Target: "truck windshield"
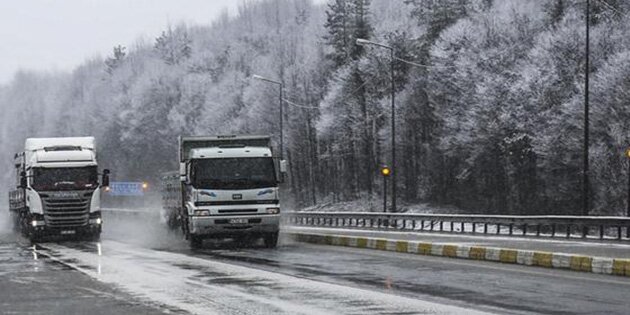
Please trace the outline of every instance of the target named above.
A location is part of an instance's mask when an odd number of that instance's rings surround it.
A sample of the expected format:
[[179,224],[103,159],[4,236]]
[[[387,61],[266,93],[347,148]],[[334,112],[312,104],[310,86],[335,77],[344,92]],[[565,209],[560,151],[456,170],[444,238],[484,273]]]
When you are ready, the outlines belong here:
[[97,166],[88,166],[90,167],[70,168],[33,168],[32,188],[39,191],[79,190],[86,189],[95,189],[98,185]]
[[252,189],[277,186],[277,182],[272,158],[223,158],[219,159],[204,159],[192,161],[192,183],[195,188],[200,189]]

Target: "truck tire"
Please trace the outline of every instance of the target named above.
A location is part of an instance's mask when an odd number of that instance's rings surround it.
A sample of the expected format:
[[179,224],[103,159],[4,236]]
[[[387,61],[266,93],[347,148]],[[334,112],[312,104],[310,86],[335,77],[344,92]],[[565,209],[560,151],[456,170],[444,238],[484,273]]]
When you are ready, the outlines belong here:
[[19,227],[20,233],[23,237],[28,238],[30,238],[32,233],[31,232],[32,227],[29,223],[29,218],[23,215],[20,215],[19,220]]
[[274,248],[277,246],[278,240],[279,232],[273,232],[271,233],[267,233],[263,236],[264,244],[266,248]]
[[203,243],[203,239],[201,237],[194,235],[189,235],[189,241],[191,249],[197,249],[202,248]]
[[43,237],[37,233],[36,233],[33,231],[28,231],[28,238],[32,245],[33,244],[43,241]]
[[101,234],[100,230],[99,232],[92,233],[87,235],[86,239],[87,241],[96,242],[100,242]]
[[20,223],[19,216],[17,213],[13,212],[11,212],[10,215],[12,223],[12,230],[15,234],[16,233],[20,231]]
[[176,217],[178,216],[169,215],[167,221],[167,227],[171,230],[175,230],[179,228],[180,226],[180,220]]

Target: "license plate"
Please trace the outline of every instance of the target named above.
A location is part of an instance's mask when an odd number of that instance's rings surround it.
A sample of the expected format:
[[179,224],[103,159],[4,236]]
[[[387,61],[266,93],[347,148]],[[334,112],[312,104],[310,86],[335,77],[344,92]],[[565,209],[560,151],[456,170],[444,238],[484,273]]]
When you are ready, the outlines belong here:
[[60,233],[60,234],[65,235],[72,235],[76,233],[76,231],[74,230],[62,230]]
[[243,218],[238,218],[234,219],[230,219],[229,222],[231,224],[247,224],[248,222],[248,220]]

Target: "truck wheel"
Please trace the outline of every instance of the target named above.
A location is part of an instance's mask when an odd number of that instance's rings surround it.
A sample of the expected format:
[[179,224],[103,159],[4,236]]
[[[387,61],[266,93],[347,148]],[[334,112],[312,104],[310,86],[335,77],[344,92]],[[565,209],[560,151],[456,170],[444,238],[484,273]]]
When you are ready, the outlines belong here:
[[181,229],[184,235],[187,240],[190,240],[190,236],[188,228],[188,220],[189,219],[185,218],[180,219],[182,220],[181,225]]
[[88,234],[88,235],[86,239],[88,241],[95,242],[99,242],[101,237],[101,232],[94,232],[96,233]]
[[179,221],[177,217],[175,216],[169,216],[167,220],[167,225],[170,230],[176,230],[179,226]]
[[12,226],[12,230],[15,234],[16,233],[20,231],[20,224],[19,215],[15,213],[12,212],[10,215],[11,216]]
[[189,241],[191,249],[197,249],[201,248],[203,244],[203,240],[201,237],[194,235],[189,235]]
[[268,233],[264,235],[263,240],[264,238],[264,243],[266,248],[274,248],[277,246],[278,240],[279,232],[271,232],[273,233]]
[[27,218],[20,216],[18,220],[19,220],[18,226],[19,224],[19,230],[21,235],[27,238],[30,238],[31,232],[30,234],[31,227],[28,223],[27,225]]
[[39,235],[33,231],[29,231],[29,233],[28,237],[32,245],[33,244],[34,244],[42,241],[43,237],[40,235]]

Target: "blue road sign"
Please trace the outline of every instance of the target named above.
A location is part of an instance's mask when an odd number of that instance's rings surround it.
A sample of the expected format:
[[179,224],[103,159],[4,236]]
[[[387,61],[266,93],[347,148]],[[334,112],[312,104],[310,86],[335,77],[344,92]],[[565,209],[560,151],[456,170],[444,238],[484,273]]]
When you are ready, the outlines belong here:
[[144,196],[143,182],[110,182],[109,190],[109,194],[113,196]]

